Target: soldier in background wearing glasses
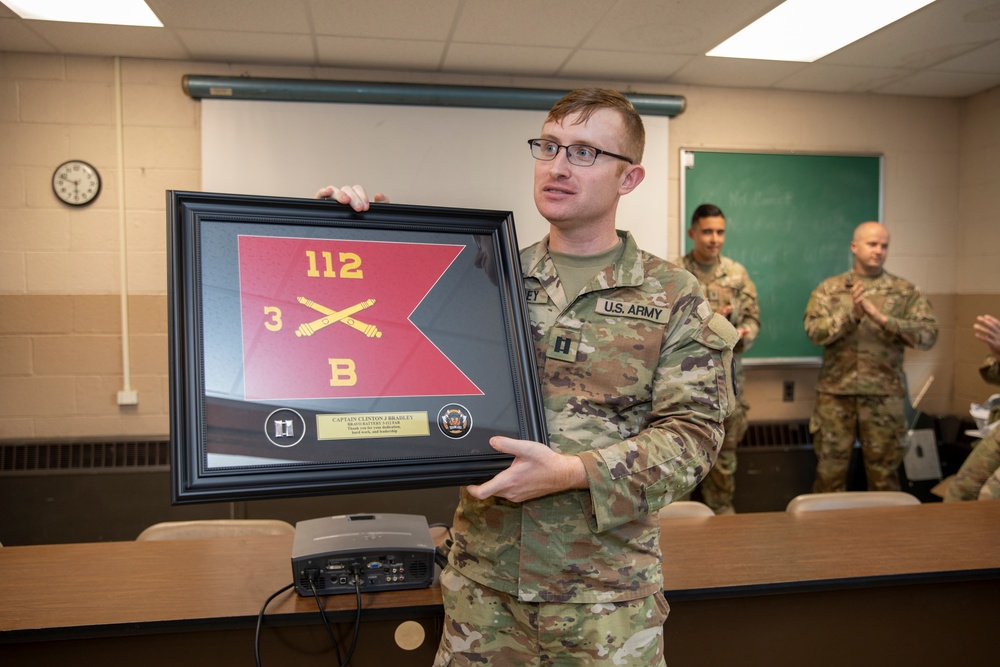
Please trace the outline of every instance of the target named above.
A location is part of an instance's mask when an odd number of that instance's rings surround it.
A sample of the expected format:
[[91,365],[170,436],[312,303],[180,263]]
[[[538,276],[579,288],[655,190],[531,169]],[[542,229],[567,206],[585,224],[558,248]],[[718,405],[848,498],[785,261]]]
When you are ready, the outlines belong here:
[[[607,89],[581,89],[567,94],[550,110],[539,138],[528,141],[535,162],[534,199],[539,212],[550,224],[549,236],[521,252],[521,263],[550,445],[495,436],[490,445],[514,458],[510,467],[483,484],[463,487],[453,526],[455,538],[441,582],[446,617],[435,665],[507,665],[594,664],[663,665],[663,626],[668,610],[663,591],[658,510],[691,490],[710,470],[723,439],[722,425],[735,400],[730,373],[737,331],[714,312],[692,274],[639,249],[630,233],[616,229],[617,202],[641,183],[646,173],[640,164],[645,142],[642,120],[626,97]],[[317,195],[365,210],[369,200],[361,186],[325,187]]]

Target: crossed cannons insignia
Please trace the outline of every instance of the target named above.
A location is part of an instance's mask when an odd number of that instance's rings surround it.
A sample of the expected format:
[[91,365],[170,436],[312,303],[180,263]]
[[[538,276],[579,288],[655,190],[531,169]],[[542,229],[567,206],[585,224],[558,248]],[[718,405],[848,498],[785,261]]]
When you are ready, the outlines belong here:
[[309,336],[334,323],[341,322],[357,330],[369,338],[381,338],[382,332],[378,330],[376,326],[367,324],[350,316],[375,304],[375,299],[371,298],[340,311],[335,311],[299,295],[296,301],[310,308],[324,314],[322,318],[300,325],[295,332],[296,337]]

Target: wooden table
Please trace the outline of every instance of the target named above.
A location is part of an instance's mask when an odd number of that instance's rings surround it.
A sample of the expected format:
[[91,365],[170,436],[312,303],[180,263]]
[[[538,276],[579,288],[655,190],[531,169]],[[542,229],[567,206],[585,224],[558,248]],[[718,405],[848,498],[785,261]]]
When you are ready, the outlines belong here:
[[821,511],[797,514],[765,513],[664,520],[661,541],[664,554],[665,590],[672,611],[665,627],[667,660],[671,667],[691,665],[821,667],[877,667],[994,664],[997,657],[989,639],[996,626],[996,606],[1000,596],[1000,502],[964,503]]
[[[672,611],[665,628],[668,663],[673,667],[689,665],[863,665],[988,664],[995,656],[984,638],[992,636],[1000,584],[1000,503],[968,503],[821,511],[795,515],[779,512],[662,520],[665,587]],[[292,581],[289,536],[152,542],[118,542],[0,548],[0,658],[6,664],[74,663],[89,653],[109,665],[141,660],[144,667],[253,664],[253,627],[264,599]],[[433,655],[441,623],[440,590],[435,587],[363,595],[361,640],[352,665],[427,665]],[[277,597],[268,608],[262,642],[263,664],[335,665],[314,601],[289,592]],[[357,601],[352,594],[322,597],[329,618],[335,621],[342,649],[348,644]],[[423,645],[409,652],[397,647],[393,635],[404,620],[427,635]]]

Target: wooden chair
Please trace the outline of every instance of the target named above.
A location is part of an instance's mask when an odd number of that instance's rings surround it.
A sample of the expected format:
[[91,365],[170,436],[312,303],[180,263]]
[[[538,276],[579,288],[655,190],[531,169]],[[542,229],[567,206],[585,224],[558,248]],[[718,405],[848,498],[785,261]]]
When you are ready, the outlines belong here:
[[286,521],[267,519],[218,519],[213,520],[171,521],[153,524],[142,531],[137,537],[136,541],[188,539],[220,537],[233,537],[257,535],[294,535],[295,527]]
[[659,510],[658,516],[662,518],[704,516],[715,516],[714,511],[707,505],[703,503],[695,501],[674,501]]
[[785,508],[787,512],[798,512],[818,510],[845,509],[880,506],[918,505],[921,501],[916,497],[906,492],[896,491],[850,491],[848,492],[813,493],[799,495],[792,499]]

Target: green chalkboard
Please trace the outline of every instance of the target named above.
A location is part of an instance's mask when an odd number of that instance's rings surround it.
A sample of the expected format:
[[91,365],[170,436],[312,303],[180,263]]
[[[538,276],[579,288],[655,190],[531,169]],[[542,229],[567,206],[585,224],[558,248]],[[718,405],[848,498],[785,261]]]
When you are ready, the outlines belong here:
[[854,228],[861,222],[880,219],[881,158],[876,156],[837,156],[790,154],[684,151],[682,172],[684,252],[690,251],[691,242],[686,233],[692,212],[702,203],[714,203],[724,211],[727,221],[724,254],[743,264],[758,287],[762,324],[762,332],[745,359],[763,362],[807,361],[821,356],[821,349],[810,343],[803,330],[803,315],[811,291],[825,278],[850,269],[853,261],[849,247]]

